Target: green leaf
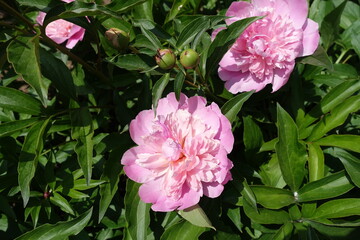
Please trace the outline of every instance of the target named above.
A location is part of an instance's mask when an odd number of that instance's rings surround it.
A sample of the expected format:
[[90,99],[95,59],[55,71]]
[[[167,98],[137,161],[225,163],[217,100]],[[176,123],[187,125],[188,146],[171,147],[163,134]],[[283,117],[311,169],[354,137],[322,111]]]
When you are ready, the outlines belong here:
[[21,150],[18,166],[18,181],[24,203],[24,208],[27,204],[30,196],[30,184],[32,180],[35,175],[38,159],[43,149],[45,131],[50,120],[50,118],[43,121],[41,121],[32,126],[27,135]]
[[154,21],[153,14],[153,9],[154,3],[153,5],[153,0],[146,0],[144,3],[140,4],[133,8],[133,10],[132,14],[135,20],[136,19],[146,19],[152,21]]
[[251,189],[255,195],[256,199],[257,202],[266,208],[273,209],[279,209],[286,206],[296,202],[293,194],[291,191],[283,189],[264,186],[251,186]]
[[26,82],[34,88],[38,95],[43,105],[46,106],[47,94],[47,88],[45,84],[44,79],[41,73],[39,53],[39,36],[31,37],[25,37],[19,36],[9,44],[7,48],[8,60],[13,66],[15,71],[23,77]]
[[180,222],[175,224],[165,230],[160,239],[161,240],[169,240],[167,239],[176,240],[183,240],[198,239],[198,238],[201,234],[207,230],[207,229],[202,227],[196,226],[187,221],[182,221]]
[[286,184],[282,176],[281,170],[279,164],[276,154],[272,154],[269,162],[260,166],[260,169],[259,174],[263,183],[268,186],[279,188],[282,188],[286,186]]
[[356,215],[360,215],[360,199],[356,198],[347,198],[345,199],[338,199],[326,202],[317,208],[315,214],[311,217],[314,218],[339,218],[351,216]]
[[246,179],[244,179],[242,183],[243,186],[243,190],[241,192],[244,198],[256,212],[258,211],[257,206],[257,201],[256,197],[254,193],[248,184]]
[[177,0],[179,1],[174,1],[172,6],[169,12],[166,17],[165,22],[166,23],[172,20],[179,14],[182,9],[189,1],[190,0]]
[[332,238],[330,239],[357,239],[355,238],[359,235],[357,233],[356,235],[351,237],[350,234],[356,230],[356,228],[347,227],[343,227],[329,226],[323,223],[318,222],[314,221],[306,220],[304,222],[309,225],[315,229],[320,233],[323,235],[330,237]]
[[343,170],[339,172],[323,178],[319,180],[311,182],[307,184],[298,191],[297,202],[305,202],[318,200],[331,198],[339,196],[351,190],[354,186],[348,179]]
[[358,111],[360,108],[360,97],[358,94],[357,96],[353,96],[347,99],[343,102],[338,105],[327,115],[321,119],[321,121],[316,124],[307,140],[308,141],[314,141],[320,138],[328,132],[333,129],[343,124],[344,124],[350,113]]
[[0,87],[0,107],[6,109],[8,109],[12,111],[34,115],[40,115],[43,110],[43,108],[40,102],[36,99],[20,91],[10,88],[4,87]]
[[192,41],[200,31],[209,29],[210,27],[210,20],[205,16],[203,16],[195,19],[185,26],[185,28],[181,31],[177,41],[176,46],[180,49],[181,49]]
[[70,113],[71,124],[72,126],[71,137],[77,141],[74,149],[77,155],[79,164],[84,174],[87,183],[89,186],[91,180],[93,159],[93,144],[92,140],[94,133],[92,122],[92,118],[88,108],[87,107],[83,107],[76,109],[79,105],[73,101],[71,101],[71,107],[74,108]]
[[344,83],[340,84],[334,88],[326,95],[322,99],[318,105],[317,105],[306,115],[299,128],[304,129],[324,114],[330,111],[360,89],[360,80],[354,80],[350,81],[345,81]]
[[168,42],[173,46],[175,47],[176,43],[175,39],[158,25],[158,24],[152,21],[145,19],[141,19],[139,20],[135,20],[133,21],[135,26],[140,26],[150,31],[159,38]]
[[62,94],[75,100],[77,99],[75,86],[73,81],[72,76],[69,70],[63,62],[55,57],[50,53],[44,49],[40,49],[40,53],[41,67],[43,75],[51,81],[59,91]]
[[98,186],[106,182],[102,180],[90,180],[90,181],[87,185],[86,179],[81,178],[83,179],[78,179],[74,181],[73,189],[80,190],[86,190],[97,187]]
[[260,128],[256,123],[250,116],[245,116],[247,117],[243,117],[244,129],[243,139],[245,147],[245,149],[248,153],[250,151],[256,154],[263,144],[263,136]]
[[240,209],[238,208],[230,208],[228,209],[227,210],[227,215],[234,224],[237,229],[242,233],[242,229],[244,225],[241,221]]
[[180,215],[181,216],[192,224],[196,226],[210,228],[216,230],[212,225],[211,221],[210,221],[205,213],[201,207],[197,204],[189,208],[182,210],[181,210],[178,212]]
[[182,88],[185,78],[185,74],[181,71],[179,71],[176,76],[174,80],[174,90],[176,97],[177,100],[181,99],[180,98],[180,96]]
[[341,4],[328,14],[325,17],[321,24],[320,30],[322,42],[324,46],[325,50],[327,50],[333,43],[335,41],[340,30],[340,19],[343,11],[347,2],[348,1],[343,1],[342,4]]
[[278,138],[275,138],[267,142],[263,143],[263,144],[260,149],[259,152],[272,151],[276,150],[275,149],[275,146],[278,141]]
[[336,157],[338,157],[343,164],[353,183],[358,187],[360,187],[360,174],[359,176],[360,170],[360,159],[341,149],[337,148],[334,149],[334,154],[332,154]]
[[119,176],[123,165],[119,164],[119,160],[124,152],[124,150],[121,146],[119,149],[113,150],[110,154],[109,159],[105,160],[103,172],[100,179],[107,182],[104,184],[100,185],[100,192],[99,213],[99,217],[98,222],[100,223],[104,216],[114,196],[118,189]]
[[109,62],[120,68],[122,68],[131,71],[135,70],[136,71],[148,71],[152,69],[156,64],[154,59],[146,55],[142,54],[126,54],[124,55],[118,56],[115,61],[109,58],[106,60]]
[[112,3],[108,5],[107,4],[107,8],[109,8],[114,11],[118,13],[123,12],[125,12],[138,5],[143,3],[148,0],[127,0],[123,1],[112,1]]
[[147,234],[150,223],[150,204],[145,204],[147,203],[142,202],[138,194],[138,189],[139,191],[140,184],[134,182],[128,179],[126,186],[126,192],[124,201],[125,207],[125,216],[127,224],[127,229],[132,239],[146,239]]
[[158,104],[159,99],[162,97],[163,92],[165,89],[165,88],[169,82],[170,78],[170,74],[168,73],[166,73],[158,80],[157,81],[154,85],[152,91],[152,100],[153,108],[156,109]]
[[309,156],[308,159],[309,179],[310,182],[318,180],[324,177],[324,154],[320,146],[316,143],[309,143],[307,144],[308,148],[308,152]]
[[231,46],[235,41],[242,33],[248,26],[257,20],[261,19],[263,17],[253,17],[249,18],[246,18],[233,23],[224,30],[220,31],[210,46],[207,55],[209,56],[206,65],[206,71],[207,75],[217,70],[218,68],[218,64],[222,58]]
[[289,114],[279,105],[277,105],[277,118],[278,136],[279,142],[275,145],[275,149],[277,154],[280,167],[283,177],[285,181],[294,192],[298,190],[302,183],[303,179],[305,175],[305,165],[307,160],[306,149],[304,145],[299,142],[298,135],[298,129],[295,123]]
[[323,138],[316,141],[317,144],[321,146],[328,146],[337,147],[349,150],[360,153],[360,146],[359,144],[360,140],[360,136],[358,135],[330,135],[328,136]]
[[65,222],[59,222],[55,224],[45,224],[16,238],[16,240],[36,240],[40,239],[53,240],[67,239],[66,238],[72,235],[77,235],[81,230],[85,228],[91,217],[92,213],[92,208],[75,219]]
[[334,67],[329,57],[325,51],[320,45],[315,52],[312,55],[302,58],[299,62],[303,64],[307,64],[315,66],[324,67],[331,71],[332,69],[333,71]]
[[20,131],[24,129],[25,128],[31,127],[33,125],[40,120],[38,119],[40,118],[32,118],[28,119],[20,120],[8,122],[1,124],[0,125],[0,137],[3,137],[8,136],[18,131]]
[[248,201],[244,199],[243,204],[244,210],[246,215],[253,221],[260,224],[283,224],[291,220],[289,216],[288,213],[282,210],[274,210],[264,209],[258,208],[258,212],[256,212],[253,208],[248,202]]
[[161,49],[162,47],[162,45],[158,38],[157,38],[155,34],[143,27],[141,27],[141,30],[144,36],[151,42],[153,46],[152,48],[150,46],[149,48],[153,49],[157,50],[155,49]]
[[57,4],[54,1],[50,0],[30,0],[32,1],[26,0],[17,0],[17,2],[21,5],[33,7],[35,7],[41,10],[48,8],[54,7]]
[[222,113],[226,116],[231,123],[234,121],[235,121],[237,115],[240,111],[244,102],[246,102],[254,92],[255,91],[250,91],[252,92],[248,92],[240,94],[234,97],[228,101],[223,105],[221,109]]
[[289,222],[285,224],[276,232],[275,236],[272,237],[272,240],[278,240],[291,239],[293,228],[293,224]]
[[63,211],[72,215],[75,215],[74,211],[68,201],[62,196],[58,193],[57,192],[53,192],[53,196],[50,197],[50,201],[55,205],[61,208],[62,210]]

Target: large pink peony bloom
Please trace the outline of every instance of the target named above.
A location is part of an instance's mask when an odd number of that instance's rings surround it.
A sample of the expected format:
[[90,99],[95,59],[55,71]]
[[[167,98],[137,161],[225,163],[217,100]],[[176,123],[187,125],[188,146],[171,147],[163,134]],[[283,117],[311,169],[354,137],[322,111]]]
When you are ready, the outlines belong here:
[[203,194],[211,198],[218,197],[223,190],[224,186],[231,178],[230,170],[233,166],[231,161],[227,158],[227,154],[231,152],[234,140],[230,123],[214,102],[206,107],[206,100],[202,97],[196,96],[189,98],[182,94],[179,103],[176,99],[174,93],[170,93],[166,98],[160,99],[155,116],[153,110],[145,110],[139,113],[135,119],[130,123],[130,136],[138,146],[131,148],[123,155],[121,162],[124,166],[124,170],[129,178],[142,184],[139,190],[140,198],[147,203],[153,203],[152,207],[153,211],[169,211],[188,208],[198,203]]
[[[63,42],[67,41],[66,46],[67,48],[72,49],[77,43],[83,39],[85,33],[85,29],[77,25],[62,19],[58,19],[50,23],[46,26],[45,32],[47,36],[55,42],[59,44],[63,43]],[[36,19],[38,23],[42,25],[44,21],[46,14],[47,13],[41,12],[40,12]],[[61,0],[64,2],[69,3],[75,1],[73,0]]]
[[264,18],[255,22],[248,27],[224,56],[220,62],[218,72],[221,79],[225,82],[225,86],[230,92],[235,93],[254,90],[258,91],[264,88],[268,84],[272,84],[273,93],[280,88],[286,83],[294,67],[296,58],[312,54],[318,46],[319,40],[318,24],[307,18],[308,10],[307,0],[252,0],[252,2],[233,2],[225,15],[232,18],[226,20],[227,25],[244,18],[255,16],[265,16]]

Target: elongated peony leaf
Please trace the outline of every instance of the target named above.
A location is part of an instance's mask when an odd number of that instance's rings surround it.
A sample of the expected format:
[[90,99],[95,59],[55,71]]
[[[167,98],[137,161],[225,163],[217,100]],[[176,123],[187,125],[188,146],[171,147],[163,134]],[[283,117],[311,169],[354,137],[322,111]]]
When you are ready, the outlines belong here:
[[222,113],[226,116],[231,123],[234,121],[235,121],[237,115],[240,111],[244,102],[246,102],[254,92],[252,90],[251,92],[243,93],[236,96],[231,99],[224,104],[221,109]]
[[181,240],[198,239],[198,238],[201,234],[207,230],[206,228],[202,227],[196,226],[187,221],[182,221],[166,229],[164,233],[162,235],[160,239],[163,240],[171,239],[174,240]]
[[16,238],[16,240],[32,240],[45,239],[49,240],[64,239],[68,238],[69,236],[78,234],[82,229],[84,229],[87,224],[90,220],[92,213],[92,208],[75,219],[65,222],[59,222],[55,224],[45,224]]
[[318,200],[336,197],[341,195],[351,190],[354,186],[349,180],[344,171],[339,172],[323,178],[319,180],[311,182],[307,184],[298,191],[297,201],[301,202],[305,202]]
[[127,224],[127,228],[126,229],[130,235],[132,239],[146,239],[147,234],[150,222],[150,204],[147,204],[140,200],[138,193],[139,187],[141,185],[130,180],[128,180],[126,186],[126,193],[124,201],[125,207],[125,216]]
[[20,91],[10,88],[4,87],[0,87],[0,107],[3,108],[8,109],[12,111],[34,115],[40,115],[43,110],[43,108],[40,102],[36,99]]
[[22,76],[26,82],[34,88],[38,95],[43,105],[46,106],[47,94],[47,87],[45,83],[42,75],[40,66],[39,47],[39,36],[30,37],[26,37],[20,36],[11,42],[7,48],[8,60],[13,66],[16,72]]
[[211,228],[215,230],[216,230],[212,225],[211,221],[210,221],[201,207],[197,204],[196,205],[191,207],[184,210],[180,210],[179,213],[181,216],[192,224],[200,227],[204,227]]
[[43,139],[48,123],[49,125],[50,118],[45,120],[41,121],[32,126],[25,139],[24,143],[22,147],[17,171],[18,171],[18,181],[21,192],[21,195],[23,199],[24,205],[25,207],[29,201],[30,195],[30,184],[35,175],[38,159],[43,149]]
[[278,137],[279,141],[276,143],[275,148],[278,158],[279,163],[283,177],[285,181],[290,187],[293,192],[297,191],[301,185],[304,177],[305,177],[305,164],[307,159],[306,150],[305,146],[299,142],[298,135],[298,129],[295,123],[289,114],[279,105],[277,107],[277,117]]

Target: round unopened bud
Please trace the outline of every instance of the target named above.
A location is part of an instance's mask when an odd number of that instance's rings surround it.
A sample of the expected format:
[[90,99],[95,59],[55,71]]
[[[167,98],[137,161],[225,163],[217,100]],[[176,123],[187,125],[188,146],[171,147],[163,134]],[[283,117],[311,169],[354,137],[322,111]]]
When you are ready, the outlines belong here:
[[118,50],[123,50],[127,48],[130,40],[129,34],[122,30],[115,28],[111,28],[105,32],[105,36],[109,41],[114,48]]
[[174,67],[176,62],[176,57],[172,50],[168,49],[160,49],[157,51],[157,55],[155,57],[156,62],[159,67],[166,70],[170,69]]
[[200,58],[198,53],[192,49],[187,49],[183,51],[180,56],[180,62],[184,68],[189,69],[195,68],[198,65]]

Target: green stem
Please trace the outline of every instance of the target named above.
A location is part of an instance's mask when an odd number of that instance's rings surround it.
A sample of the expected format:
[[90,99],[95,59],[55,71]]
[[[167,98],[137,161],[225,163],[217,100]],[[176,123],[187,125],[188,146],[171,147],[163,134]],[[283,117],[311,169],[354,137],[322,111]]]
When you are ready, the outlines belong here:
[[341,61],[343,57],[344,57],[348,50],[342,50],[341,54],[340,55],[336,61],[335,64],[339,64]]

